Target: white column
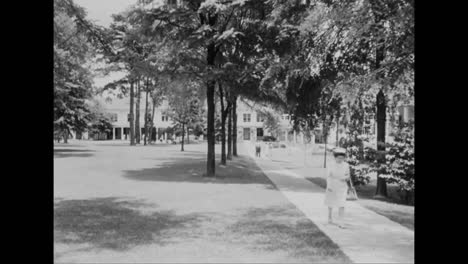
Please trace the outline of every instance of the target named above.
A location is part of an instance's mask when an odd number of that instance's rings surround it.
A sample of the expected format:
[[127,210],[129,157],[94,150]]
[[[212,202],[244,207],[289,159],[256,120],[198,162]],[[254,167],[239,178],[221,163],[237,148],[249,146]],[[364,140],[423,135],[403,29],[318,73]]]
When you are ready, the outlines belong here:
[[293,130],[293,136],[294,144],[298,143],[297,142],[296,138],[297,134],[296,136],[296,132],[297,131]]
[[164,135],[164,140],[167,140],[167,132],[165,132]]
[[117,139],[116,138],[116,127],[113,127],[113,140]]

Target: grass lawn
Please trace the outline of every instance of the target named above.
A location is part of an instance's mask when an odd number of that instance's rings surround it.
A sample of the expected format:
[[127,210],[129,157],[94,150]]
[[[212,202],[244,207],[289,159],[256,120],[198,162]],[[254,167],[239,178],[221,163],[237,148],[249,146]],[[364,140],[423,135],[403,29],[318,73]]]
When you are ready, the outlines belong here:
[[113,144],[84,147],[56,147],[54,161],[54,254],[56,263],[195,263],[235,263],[239,262],[258,263],[350,263],[349,258],[310,220],[281,194],[249,157],[237,157],[226,166],[217,166],[217,178],[203,178],[206,167],[205,144],[187,145],[185,153],[179,151],[180,145],[142,146],[131,147],[124,145]]

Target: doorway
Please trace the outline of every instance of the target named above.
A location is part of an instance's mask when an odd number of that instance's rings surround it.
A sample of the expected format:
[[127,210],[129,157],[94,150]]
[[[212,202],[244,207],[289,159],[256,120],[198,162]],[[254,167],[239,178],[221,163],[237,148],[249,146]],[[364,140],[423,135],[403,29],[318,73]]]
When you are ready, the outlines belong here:
[[250,140],[250,128],[244,128],[243,131],[243,140]]
[[123,133],[124,131],[124,138],[125,140],[129,139],[127,140],[131,139],[129,137],[130,129],[129,127],[125,127]]
[[257,131],[256,136],[257,140],[261,140],[259,141],[263,140],[264,133],[263,128],[257,128],[256,131],[257,129],[256,133]]
[[121,140],[122,138],[122,128],[118,127],[116,128],[115,129],[115,139]]

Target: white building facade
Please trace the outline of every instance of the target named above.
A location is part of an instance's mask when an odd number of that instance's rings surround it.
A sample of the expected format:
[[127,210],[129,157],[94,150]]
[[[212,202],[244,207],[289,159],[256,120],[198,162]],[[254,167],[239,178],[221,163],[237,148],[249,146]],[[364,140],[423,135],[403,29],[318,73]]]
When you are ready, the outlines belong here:
[[[264,136],[271,136],[271,133],[265,127],[261,111],[264,107],[248,101],[238,100],[237,107],[237,138],[239,142],[246,141],[253,141],[262,140]],[[129,107],[129,98],[106,100],[103,98],[97,98],[104,108],[105,112],[110,115],[113,127],[112,131],[107,134],[107,140],[113,140],[130,141],[130,126],[128,118],[130,105]],[[172,133],[167,133],[175,124],[166,113],[168,108],[168,103],[165,101],[159,106],[155,108],[154,117],[154,124],[152,134],[152,141],[165,141],[173,138]],[[299,132],[292,131],[292,121],[290,116],[286,114],[280,114],[280,132],[277,138],[280,142],[299,143],[304,143],[304,136]],[[330,130],[327,141],[331,145],[345,136],[344,127],[340,127],[338,132],[335,124]],[[402,118],[406,120],[410,119],[414,119],[414,112],[413,108],[406,107],[400,110]],[[144,121],[145,103],[142,99],[140,102],[140,126],[142,138],[144,134]],[[321,129],[319,126],[313,133],[312,143],[323,143],[324,139],[321,135]],[[371,122],[368,129],[369,133],[375,135],[376,129],[375,122]],[[152,113],[152,105],[148,105],[148,111]],[[83,139],[87,139],[87,135],[83,135]],[[390,128],[389,122],[386,129]]]

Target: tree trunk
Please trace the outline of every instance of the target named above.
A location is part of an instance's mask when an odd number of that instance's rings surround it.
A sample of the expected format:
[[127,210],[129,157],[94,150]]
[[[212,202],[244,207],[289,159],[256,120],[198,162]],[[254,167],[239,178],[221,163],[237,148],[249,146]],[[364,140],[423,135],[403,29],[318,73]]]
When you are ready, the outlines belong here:
[[[215,91],[215,80],[208,80],[206,94],[207,92],[207,143],[208,147],[207,152],[207,168],[206,177],[215,177],[215,99],[214,95]],[[207,45],[207,66],[215,66],[216,47],[214,42]],[[208,24],[213,25],[216,23],[216,17],[212,17],[208,16]]]
[[233,156],[238,156],[237,149],[237,96],[234,96],[233,100],[232,111],[233,130],[232,133],[232,146]]
[[144,137],[144,145],[148,144],[147,143],[148,129],[148,100],[149,86],[149,82],[147,79],[146,88],[146,95],[145,106],[144,123],[145,134]]
[[[382,87],[376,97],[377,107],[377,151],[385,151],[386,115],[386,104],[385,95]],[[380,22],[384,19],[385,13],[381,11],[383,11],[383,3],[380,1],[373,0],[375,1],[370,1],[372,12],[373,12],[376,24],[379,30],[383,30],[383,26]],[[380,39],[377,44],[376,52],[375,57],[375,70],[379,69],[383,60],[385,56],[385,52],[384,39]],[[380,177],[380,173],[377,173],[377,184],[376,189],[375,198],[380,198],[387,197],[387,188],[385,179]],[[385,154],[379,156],[378,163],[381,164],[385,162]],[[382,78],[380,74],[376,76],[378,80]]]
[[184,143],[185,129],[185,125],[186,124],[182,123],[182,136],[181,147],[181,151],[184,151]]
[[340,118],[339,111],[337,112],[336,121],[336,144],[334,144],[338,147],[340,147],[339,140],[339,120]]
[[225,117],[222,117],[221,124],[222,128],[221,126],[221,163],[222,165],[226,165],[226,131],[225,127],[226,119]]
[[325,134],[325,141],[324,139],[325,144],[324,157],[324,168],[326,168],[327,151],[327,137]]
[[215,106],[214,97],[215,81],[208,81],[207,86],[207,142],[208,146],[207,161],[207,170],[206,177],[214,177],[215,175],[215,117]]
[[[154,99],[153,101],[152,106],[152,110],[151,121],[150,134],[149,142],[151,143],[152,137],[152,133],[154,125],[154,116],[156,104]],[[157,139],[157,135],[156,136],[156,141]],[[157,132],[155,133],[157,134]]]
[[136,114],[135,125],[136,139],[136,143],[139,144],[140,144],[141,129],[140,128],[140,102],[141,94],[140,79],[138,79],[137,84],[136,104]]
[[149,125],[148,132],[148,145],[151,145],[152,134],[152,130],[153,126],[151,125]]
[[[226,165],[226,122],[227,112],[224,106],[224,96],[223,89],[221,83],[218,83],[221,108],[221,163],[222,165]],[[229,107],[230,106],[226,107],[229,108]]]
[[[365,125],[365,119],[364,114],[365,116],[365,110],[362,103],[362,101],[359,97],[359,107],[360,111],[359,120],[360,133],[363,134],[365,133],[364,127]],[[359,140],[359,154],[358,156],[359,160],[363,160],[364,158],[364,141],[360,139]]]
[[130,126],[130,145],[135,145],[134,125],[134,81],[132,80],[130,84],[130,116],[129,120]]
[[67,129],[65,129],[64,134],[64,143],[68,144],[68,135],[69,133]]
[[[386,113],[386,109],[385,96],[382,90],[380,90],[376,97],[377,103],[377,151],[385,151],[385,145]],[[377,175],[377,183],[375,197],[378,198],[382,198],[387,197],[387,188],[385,179],[380,177],[379,172]],[[385,160],[385,155],[379,155],[378,163],[382,164]]]
[[232,107],[231,107],[228,112],[228,120],[227,145],[227,160],[232,160]]

